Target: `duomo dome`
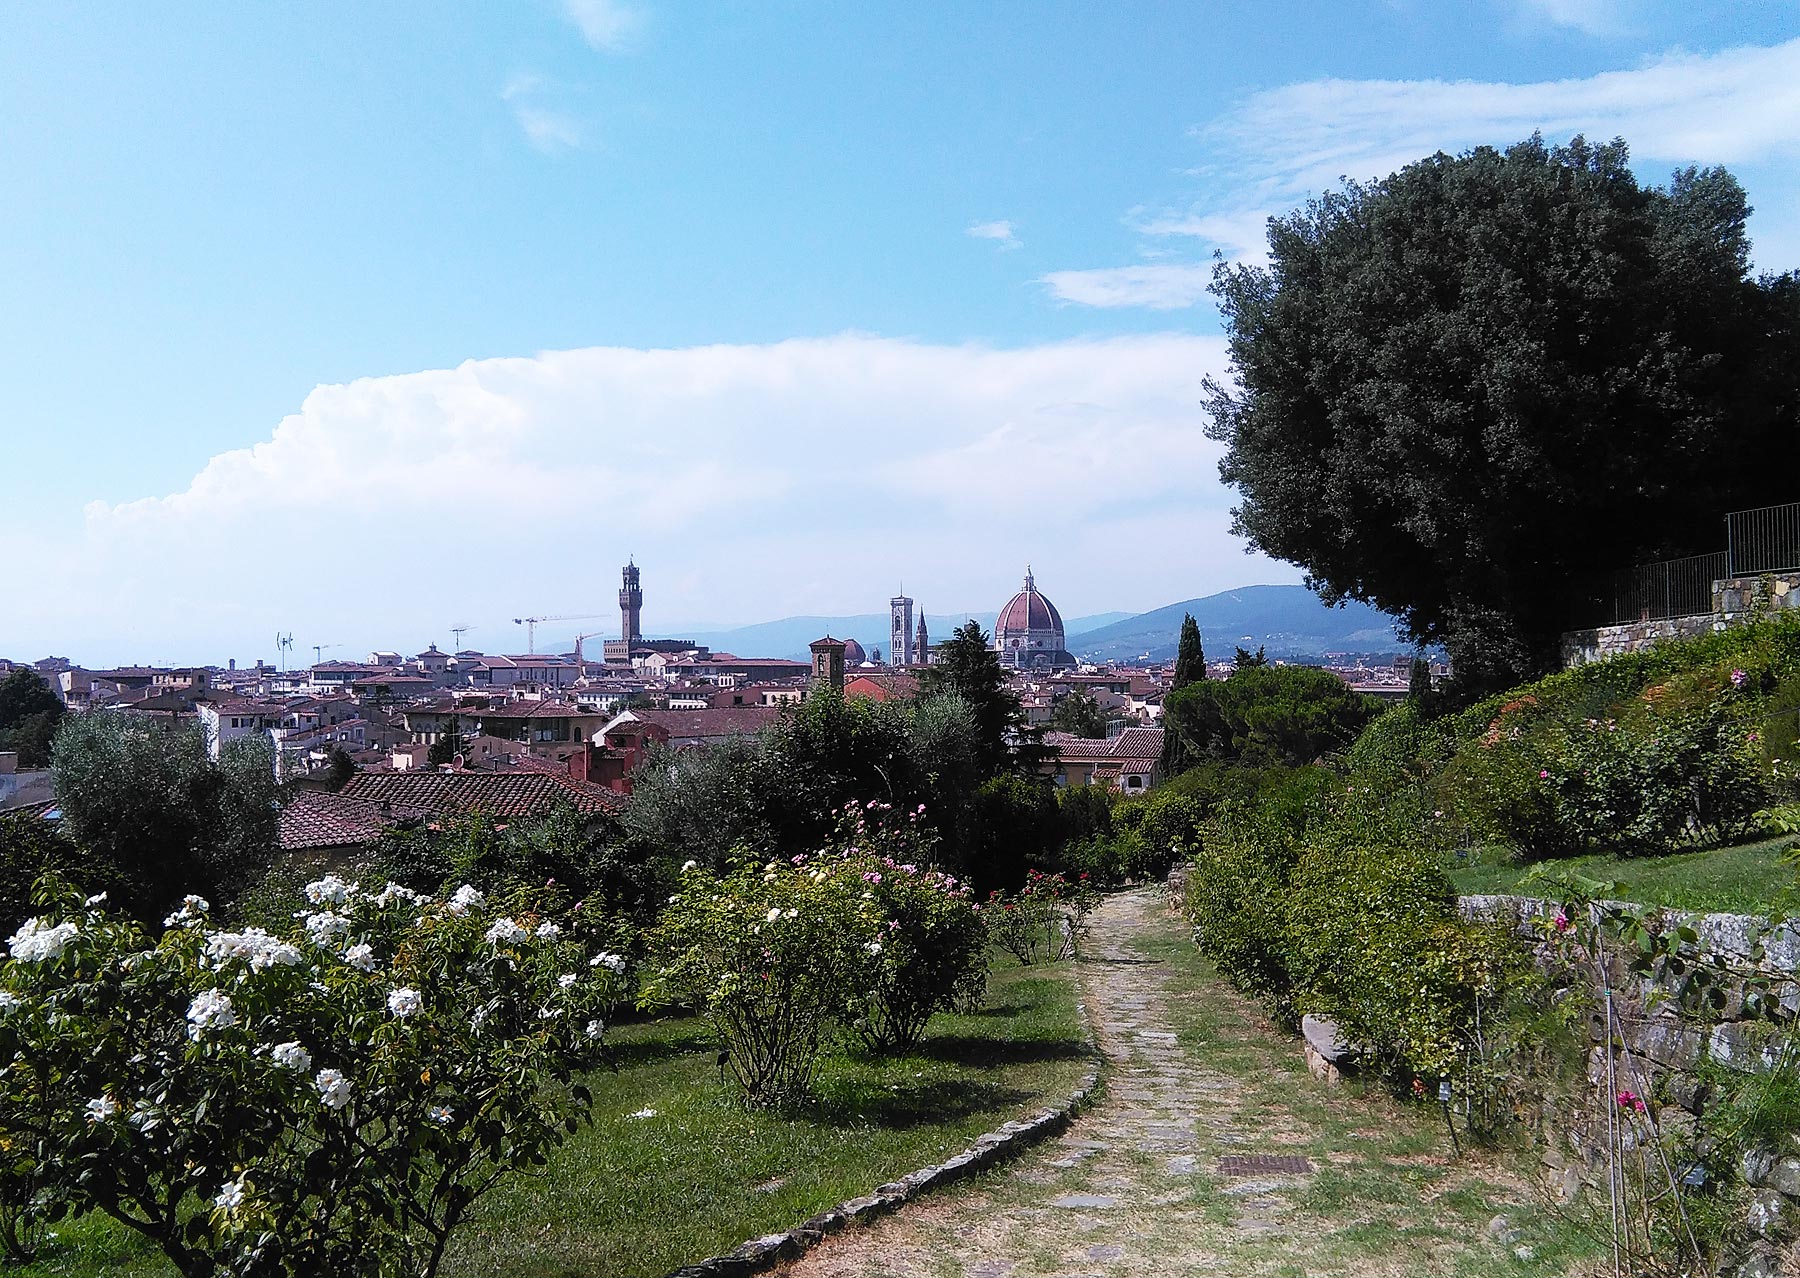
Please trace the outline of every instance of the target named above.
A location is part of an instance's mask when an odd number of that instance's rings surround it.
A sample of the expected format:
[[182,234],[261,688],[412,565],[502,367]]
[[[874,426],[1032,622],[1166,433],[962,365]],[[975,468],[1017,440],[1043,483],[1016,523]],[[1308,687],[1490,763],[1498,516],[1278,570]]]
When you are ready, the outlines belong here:
[[1011,598],[1000,611],[995,625],[994,642],[1002,666],[1023,669],[1061,669],[1075,666],[1078,662],[1066,651],[1064,626],[1058,610],[1050,600],[1036,589],[1033,575],[1028,567],[1022,589]]

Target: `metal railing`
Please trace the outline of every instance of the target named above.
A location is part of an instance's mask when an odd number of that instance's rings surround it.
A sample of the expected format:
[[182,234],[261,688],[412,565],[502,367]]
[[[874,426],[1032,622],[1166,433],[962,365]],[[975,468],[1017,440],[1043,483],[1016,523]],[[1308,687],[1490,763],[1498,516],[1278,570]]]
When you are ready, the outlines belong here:
[[1726,517],[1727,531],[1727,569],[1721,575],[1732,578],[1800,569],[1800,502],[1729,513]]
[[1713,611],[1713,581],[1727,575],[1727,553],[1722,551],[1637,565],[1616,575],[1613,593],[1613,624],[1704,614]]

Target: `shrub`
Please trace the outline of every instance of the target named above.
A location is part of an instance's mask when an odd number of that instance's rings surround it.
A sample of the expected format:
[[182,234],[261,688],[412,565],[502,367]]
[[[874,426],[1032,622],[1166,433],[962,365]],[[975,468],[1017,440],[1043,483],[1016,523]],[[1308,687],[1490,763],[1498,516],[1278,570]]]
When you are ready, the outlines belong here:
[[1423,850],[1386,847],[1310,848],[1300,856],[1288,885],[1285,950],[1294,986],[1295,1010],[1330,1017],[1347,1040],[1361,1045],[1389,1068],[1442,1078],[1457,1074],[1472,1022],[1476,995],[1497,995],[1514,960],[1505,938],[1488,928],[1463,924],[1456,914],[1454,895],[1433,854]]
[[1032,870],[1017,893],[992,892],[984,911],[990,939],[1013,955],[1022,965],[1074,956],[1095,897],[1084,875],[1071,882],[1059,873],[1047,874]]
[[886,804],[851,805],[843,811],[833,850],[815,859],[796,858],[801,874],[810,866],[828,868],[858,899],[860,954],[846,981],[844,1017],[870,1050],[887,1052],[915,1045],[935,1011],[978,1002],[985,988],[987,932],[966,885],[930,865],[933,841],[921,807],[898,818]]
[[182,1273],[433,1275],[449,1238],[484,1193],[520,1169],[542,1165],[550,1149],[587,1119],[592,1099],[571,1071],[599,1053],[604,1011],[622,994],[621,963],[586,951],[578,916],[551,917],[545,895],[518,895],[493,908],[472,888],[436,902],[391,886],[374,894],[329,877],[307,887],[312,907],[280,933],[210,927],[205,901],[190,896],[153,942],[138,927],[49,882],[39,896],[45,910],[10,938],[11,959],[0,967],[0,1080],[10,1143],[35,1149],[37,1184],[0,1181],[29,1221],[98,1209],[156,1244]]
[[794,864],[771,861],[761,865],[747,862],[718,880],[690,861],[649,941],[649,956],[656,969],[647,994],[651,1002],[689,1004],[707,1015],[747,1103],[768,1106],[806,1095],[828,1023],[843,1013],[848,988],[859,973],[865,939],[876,930],[843,876],[824,864],[802,870]]
[[1260,1000],[1277,1020],[1292,1023],[1294,983],[1289,970],[1283,898],[1297,856],[1292,840],[1252,819],[1241,816],[1216,826],[1209,834],[1203,851],[1190,863],[1187,880],[1186,915],[1194,930],[1195,944],[1237,988]]

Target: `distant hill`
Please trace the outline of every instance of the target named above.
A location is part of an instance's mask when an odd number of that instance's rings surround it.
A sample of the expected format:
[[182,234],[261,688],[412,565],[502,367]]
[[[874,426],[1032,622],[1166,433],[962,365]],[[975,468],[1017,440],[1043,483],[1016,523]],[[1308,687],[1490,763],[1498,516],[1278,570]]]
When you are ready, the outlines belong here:
[[[884,659],[888,656],[889,638],[887,613],[840,616],[801,616],[725,629],[665,636],[685,639],[742,657],[774,657],[810,661],[809,644],[824,635],[857,640],[868,652],[880,647]],[[956,627],[974,618],[990,635],[997,617],[996,611],[969,613],[925,613],[932,641],[946,640]],[[1133,616],[1129,613],[1116,611],[1072,619],[1064,624],[1070,637],[1105,627]]]
[[[1410,651],[1410,646],[1395,637],[1392,618],[1366,605],[1352,602],[1339,609],[1328,608],[1300,585],[1255,585],[1173,604],[1140,615],[1114,611],[1065,620],[1068,647],[1077,657],[1094,662],[1173,659],[1184,613],[1194,613],[1209,658],[1228,658],[1235,646],[1264,647],[1271,658],[1312,661],[1327,653],[1377,654]],[[774,657],[809,661],[809,643],[826,634],[859,641],[868,652],[878,648],[888,657],[888,620],[885,612],[834,616],[796,616],[744,626],[648,637],[682,638],[742,657]],[[926,612],[927,623],[934,642],[947,639],[955,628],[972,618],[991,634],[996,612]]]
[[1174,659],[1184,614],[1194,614],[1209,659],[1228,658],[1235,647],[1265,648],[1270,658],[1312,660],[1328,653],[1394,653],[1410,651],[1412,646],[1396,637],[1393,618],[1367,605],[1351,601],[1339,608],[1326,608],[1312,592],[1299,585],[1255,585],[1177,603],[1080,634],[1070,633],[1069,648],[1077,657],[1094,662]]

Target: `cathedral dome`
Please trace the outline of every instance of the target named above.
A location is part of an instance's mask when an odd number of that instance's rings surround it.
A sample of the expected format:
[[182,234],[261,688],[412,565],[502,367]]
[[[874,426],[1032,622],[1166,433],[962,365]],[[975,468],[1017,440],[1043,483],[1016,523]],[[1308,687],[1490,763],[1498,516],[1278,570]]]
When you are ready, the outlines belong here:
[[1016,633],[1022,636],[1027,631],[1055,631],[1060,637],[1064,627],[1059,612],[1047,597],[1036,590],[1033,575],[1028,571],[1025,577],[1023,589],[1012,597],[999,613],[996,623],[996,638]]
[[853,639],[847,639],[845,643],[844,661],[847,668],[861,665],[868,661],[867,654],[861,644]]
[[1064,624],[1055,606],[1036,589],[1034,579],[1028,567],[1022,590],[1013,596],[998,614],[994,634],[994,647],[1003,666],[1016,669],[1062,669],[1074,666],[1077,660],[1066,651]]

